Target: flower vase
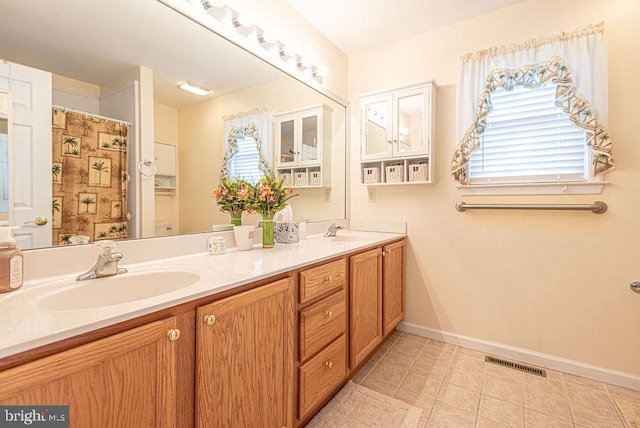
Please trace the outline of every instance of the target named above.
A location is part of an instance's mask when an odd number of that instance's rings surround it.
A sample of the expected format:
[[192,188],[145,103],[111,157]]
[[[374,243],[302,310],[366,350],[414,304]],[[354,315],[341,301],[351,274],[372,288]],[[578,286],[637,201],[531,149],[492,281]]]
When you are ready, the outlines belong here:
[[231,222],[234,226],[241,226],[242,224],[242,211],[237,211],[239,212],[230,212]]
[[274,248],[274,221],[273,223],[274,214],[262,213],[262,234],[263,248]]

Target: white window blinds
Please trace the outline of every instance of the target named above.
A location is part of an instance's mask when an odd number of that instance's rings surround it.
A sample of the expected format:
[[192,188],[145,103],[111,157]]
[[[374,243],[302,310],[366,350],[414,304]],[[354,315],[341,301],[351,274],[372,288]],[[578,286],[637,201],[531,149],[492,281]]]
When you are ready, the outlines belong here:
[[237,153],[232,157],[230,172],[231,178],[242,179],[254,185],[263,175],[259,167],[260,155],[259,151],[257,150],[256,141],[253,137],[237,138]]
[[487,128],[480,138],[480,148],[471,155],[469,170],[470,184],[558,182],[588,180],[588,151],[585,142],[586,137],[585,132],[573,124],[562,108],[555,105],[556,84],[549,84],[535,88],[517,86],[511,91],[500,88],[492,92],[490,97],[494,109],[487,115]]

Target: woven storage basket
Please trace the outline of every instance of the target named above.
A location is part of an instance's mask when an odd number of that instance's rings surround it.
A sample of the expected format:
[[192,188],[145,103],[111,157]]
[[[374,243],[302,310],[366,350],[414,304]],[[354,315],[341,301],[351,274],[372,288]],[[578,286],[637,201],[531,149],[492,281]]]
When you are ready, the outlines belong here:
[[409,167],[409,182],[414,182],[427,181],[428,179],[427,174],[427,170],[428,164],[410,164]]
[[380,168],[378,167],[365,167],[362,169],[363,173],[363,183],[379,183],[381,178],[380,175]]
[[392,165],[385,168],[386,174],[386,183],[396,183],[404,181],[404,165]]

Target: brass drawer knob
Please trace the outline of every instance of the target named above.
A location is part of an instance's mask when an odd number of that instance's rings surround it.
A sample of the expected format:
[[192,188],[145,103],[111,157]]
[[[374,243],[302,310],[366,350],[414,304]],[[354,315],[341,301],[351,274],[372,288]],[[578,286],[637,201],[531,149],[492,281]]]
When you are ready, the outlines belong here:
[[206,315],[204,318],[204,323],[209,326],[213,325],[214,324],[216,319],[215,315]]
[[178,340],[180,336],[181,333],[179,329],[170,329],[167,334],[169,340],[174,341]]
[[329,310],[325,312],[325,316],[328,318],[331,318],[333,315],[332,311]]
[[330,369],[332,369],[333,365],[334,364],[330,361],[327,361],[325,364],[326,367]]
[[333,281],[333,280],[332,276],[328,276],[325,278],[325,282],[330,283],[334,282]]

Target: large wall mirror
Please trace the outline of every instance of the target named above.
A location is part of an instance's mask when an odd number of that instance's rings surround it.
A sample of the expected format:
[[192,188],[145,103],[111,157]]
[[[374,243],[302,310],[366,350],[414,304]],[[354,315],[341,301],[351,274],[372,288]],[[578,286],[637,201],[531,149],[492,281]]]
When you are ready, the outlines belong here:
[[[122,0],[92,1],[62,0],[24,0],[4,3],[0,15],[0,90],[12,104],[4,115],[16,115],[7,121],[14,126],[2,135],[8,135],[8,175],[3,172],[1,185],[9,189],[7,208],[0,218],[20,227],[18,243],[24,249],[81,243],[85,234],[91,242],[102,239],[127,239],[210,231],[211,225],[229,223],[229,215],[219,212],[211,195],[223,168],[225,121],[248,112],[268,111],[273,122],[268,135],[261,135],[262,144],[270,144],[270,159],[274,170],[292,182],[297,173],[304,171],[308,178],[295,191],[300,195],[291,201],[296,221],[315,221],[346,218],[345,181],[346,108],[343,102],[316,90],[189,19],[157,0]],[[301,138],[301,149],[316,156],[318,135],[322,133],[323,164],[277,165],[279,126],[288,116],[299,117],[314,109],[320,109],[326,120],[313,129],[313,138]],[[202,97],[177,88],[182,82],[194,82],[212,91]],[[248,216],[243,220],[250,224],[259,220]],[[312,182],[318,176],[321,169],[323,180]],[[75,188],[66,185],[73,179]]]

